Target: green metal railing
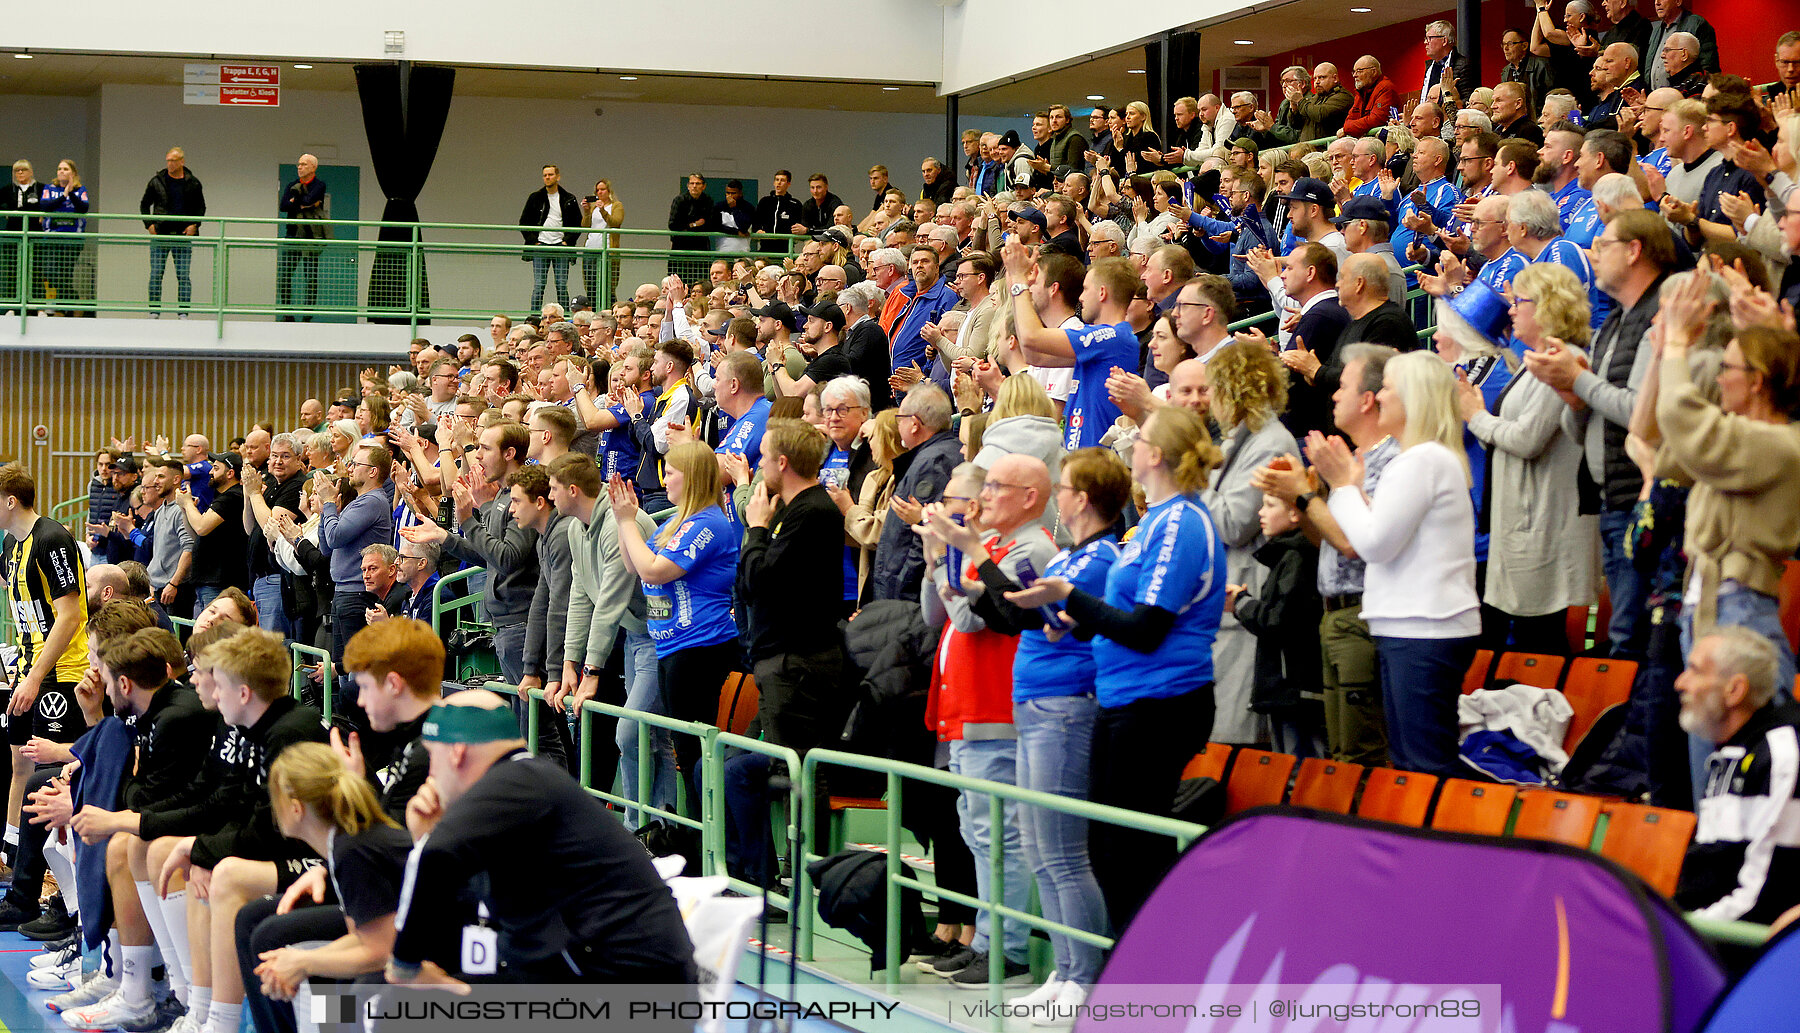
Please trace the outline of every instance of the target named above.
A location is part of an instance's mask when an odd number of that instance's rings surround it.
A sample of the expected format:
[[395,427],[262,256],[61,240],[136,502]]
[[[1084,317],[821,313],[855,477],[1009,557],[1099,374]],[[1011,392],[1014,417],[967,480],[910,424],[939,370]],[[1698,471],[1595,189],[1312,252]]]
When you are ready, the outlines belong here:
[[485,572],[484,567],[470,567],[440,577],[433,588],[430,624],[434,632],[444,638],[443,617],[450,612],[474,606],[481,601],[481,594],[473,593],[445,599],[446,586],[470,580],[477,574]]
[[[330,239],[296,240],[276,236],[292,221],[278,218],[206,216],[196,235],[153,235],[144,230],[144,217],[134,213],[90,213],[83,233],[23,229],[0,230],[0,246],[17,254],[15,280],[0,284],[0,301],[19,308],[22,331],[35,309],[77,314],[142,313],[214,319],[221,337],[227,317],[389,321],[413,326],[432,320],[485,320],[495,312],[519,312],[538,258],[567,265],[569,296],[591,293],[598,308],[612,304],[614,292],[612,269],[620,261],[650,260],[682,270],[686,282],[704,281],[710,262],[744,257],[778,259],[794,256],[807,235],[761,234],[755,239],[780,243],[778,252],[687,250],[656,246],[672,238],[667,230],[619,228],[606,230],[593,248],[523,244],[519,225],[347,220],[307,222],[330,234]],[[191,301],[181,302],[177,285],[165,282],[159,303],[150,303],[145,286],[146,263],[160,283],[186,267],[193,292]],[[723,234],[680,234],[714,242],[744,239]],[[440,287],[434,296],[430,280],[435,273]],[[405,239],[377,239],[385,231]]]
[[302,666],[302,657],[316,658],[318,669],[322,672],[321,687],[321,708],[324,721],[329,725],[333,721],[335,704],[335,672],[329,651],[290,640],[288,644],[293,663],[293,669],[289,689],[296,698],[301,698],[302,689],[309,678],[306,668]]

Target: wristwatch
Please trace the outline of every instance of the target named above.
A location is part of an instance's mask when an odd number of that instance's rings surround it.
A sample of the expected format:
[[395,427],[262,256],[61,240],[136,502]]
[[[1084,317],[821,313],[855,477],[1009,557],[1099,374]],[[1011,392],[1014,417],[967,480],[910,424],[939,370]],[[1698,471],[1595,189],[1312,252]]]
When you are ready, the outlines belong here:
[[603,673],[602,668],[591,665],[584,665],[581,670],[583,677],[592,676],[598,676]]
[[1310,491],[1297,496],[1295,500],[1295,505],[1298,510],[1303,513],[1307,510],[1312,502],[1318,498],[1318,494]]
[[1029,284],[1012,284],[1009,289],[1010,295],[1015,298],[1029,289]]

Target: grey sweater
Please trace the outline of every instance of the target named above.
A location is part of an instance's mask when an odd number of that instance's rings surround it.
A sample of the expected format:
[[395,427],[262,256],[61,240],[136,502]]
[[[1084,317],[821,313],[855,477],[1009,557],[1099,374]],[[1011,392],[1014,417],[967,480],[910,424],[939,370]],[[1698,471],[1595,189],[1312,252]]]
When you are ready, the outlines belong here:
[[540,575],[531,600],[523,658],[525,673],[539,675],[546,683],[559,679],[563,663],[568,607],[560,602],[568,598],[571,584],[571,528],[579,522],[552,511],[546,528],[538,537],[536,552]]
[[[564,656],[579,666],[603,666],[611,653],[619,626],[636,633],[646,632],[646,605],[641,581],[625,568],[610,507],[602,500],[595,505],[591,521],[585,525],[574,519],[568,520],[573,574],[569,586]],[[655,523],[640,510],[635,522],[647,542],[655,535]]]
[[484,565],[489,572],[484,598],[484,608],[492,624],[497,627],[526,623],[539,578],[539,567],[536,549],[538,534],[517,524],[508,512],[509,496],[503,493],[483,506],[464,526],[462,535],[451,533],[443,544],[443,551],[464,561]]

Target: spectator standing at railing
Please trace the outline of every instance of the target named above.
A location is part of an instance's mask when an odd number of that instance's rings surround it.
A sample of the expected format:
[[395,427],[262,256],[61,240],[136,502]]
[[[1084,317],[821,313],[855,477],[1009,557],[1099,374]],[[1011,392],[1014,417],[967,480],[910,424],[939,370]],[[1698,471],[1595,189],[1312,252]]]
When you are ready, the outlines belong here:
[[[33,167],[29,161],[21,159],[13,163],[12,180],[4,194],[0,196],[0,211],[33,212],[40,210],[43,185],[35,181]],[[22,240],[11,236],[0,241],[0,297],[11,297],[18,283],[17,272]],[[0,231],[22,231],[34,220],[30,217],[10,216],[0,219]],[[21,308],[25,299],[20,298]]]
[[[47,235],[38,244],[43,279],[54,292],[57,300],[66,301],[75,297],[75,265],[84,243],[79,235],[86,230],[87,219],[79,217],[89,212],[89,195],[72,160],[64,159],[58,163],[54,182],[43,185],[39,207],[45,214],[41,225]],[[78,314],[65,309],[60,314],[72,316]]]
[[[760,200],[754,212],[751,227],[757,234],[784,234],[809,232],[805,206],[789,193],[791,173],[783,168],[774,173],[771,192]],[[757,241],[756,250],[765,253],[780,253],[786,250],[786,242],[775,240]],[[830,210],[823,212],[820,228],[830,222]]]
[[1446,84],[1454,88],[1456,93],[1465,97],[1479,85],[1473,75],[1468,57],[1456,50],[1456,31],[1453,23],[1443,20],[1436,20],[1425,26],[1424,51],[1427,62],[1420,95],[1422,101],[1439,101],[1445,90],[1441,88]]
[[[304,240],[310,243],[282,245],[277,255],[277,305],[284,308],[295,307],[309,310],[316,305],[319,254],[322,245],[311,242],[327,239],[330,235],[329,229],[319,223],[329,218],[328,184],[317,177],[318,159],[310,154],[302,154],[296,161],[297,179],[284,188],[278,207],[284,220],[279,233],[284,240]],[[309,311],[298,318],[309,323],[313,318]],[[282,321],[294,321],[295,315],[280,316]]]
[[750,235],[758,220],[758,210],[744,199],[742,181],[733,179],[726,183],[724,200],[717,204],[714,215],[718,232],[728,235],[716,241],[717,251],[733,253],[749,252],[750,248]]
[[[599,232],[623,226],[625,206],[614,196],[609,179],[602,178],[596,181],[593,195],[583,199],[580,204],[583,214],[582,225],[590,230],[585,239],[585,253],[583,257],[583,277],[589,299],[598,299],[597,289],[602,251],[620,248],[620,234]],[[620,259],[615,255],[610,255],[604,260],[607,270],[607,298],[617,300]],[[468,368],[470,362],[464,361],[464,369]]]
[[1306,93],[1302,82],[1299,97],[1290,98],[1301,121],[1298,141],[1312,141],[1336,135],[1343,126],[1353,102],[1353,95],[1341,85],[1339,72],[1335,65],[1327,62],[1316,65],[1311,76],[1312,92]]
[[[199,218],[207,212],[201,180],[185,167],[185,150],[175,146],[167,152],[164,169],[151,176],[140,202],[140,214],[153,217],[144,221],[148,232],[159,237],[192,237],[198,234]],[[186,317],[186,309],[192,298],[191,269],[192,243],[176,240],[151,244],[148,296],[153,318],[160,318],[164,269],[172,257],[176,275],[181,319]]]
[[1642,59],[1647,53],[1651,29],[1649,21],[1636,10],[1636,0],[1602,0],[1602,7],[1612,26],[1599,35],[1599,46],[1604,50],[1621,43],[1631,46],[1634,58]]
[[[706,234],[714,229],[714,204],[705,196],[706,180],[699,172],[688,174],[685,191],[671,202],[667,224],[671,234],[671,249],[679,251],[710,251]],[[671,256],[667,263],[668,272],[680,275],[686,283],[704,280],[708,262],[706,258]]]
[[[584,224],[582,207],[574,195],[560,188],[559,166],[547,164],[542,167],[543,188],[528,194],[519,222],[523,239],[530,248],[523,256],[531,263],[533,280],[529,309],[536,310],[541,307],[544,293],[544,276],[547,270],[554,279],[557,300],[566,308],[570,302],[567,281],[579,227]],[[544,249],[562,246],[571,250],[560,253]]]

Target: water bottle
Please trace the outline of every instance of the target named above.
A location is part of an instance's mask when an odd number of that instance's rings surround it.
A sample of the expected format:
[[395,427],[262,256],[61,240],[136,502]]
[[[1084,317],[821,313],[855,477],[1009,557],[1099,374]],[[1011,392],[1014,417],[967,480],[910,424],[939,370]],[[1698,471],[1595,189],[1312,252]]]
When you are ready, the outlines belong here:
[[[1036,608],[1048,627],[1063,631],[1068,630],[1071,624],[1058,606],[1046,604]],[[1022,587],[1029,588],[1037,581],[1037,573],[1028,557],[1021,557],[1017,571],[1017,578]]]
[[[952,587],[960,587],[962,574],[963,558],[962,552],[954,546],[947,544],[945,560],[948,582]],[[965,518],[963,514],[951,514],[950,519],[959,526],[965,525]]]

